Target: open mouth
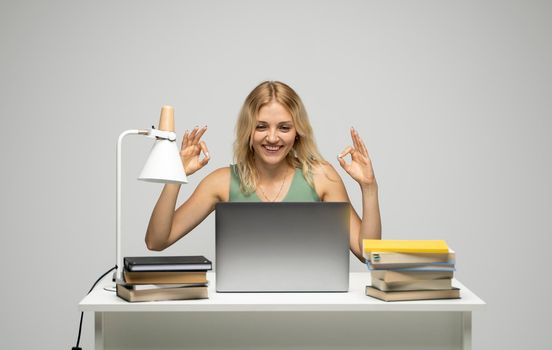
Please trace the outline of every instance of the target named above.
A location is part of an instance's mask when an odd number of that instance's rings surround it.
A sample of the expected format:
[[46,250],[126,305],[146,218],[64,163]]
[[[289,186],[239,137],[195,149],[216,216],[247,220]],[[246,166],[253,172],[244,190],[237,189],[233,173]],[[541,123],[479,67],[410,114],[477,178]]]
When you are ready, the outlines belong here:
[[278,146],[262,145],[263,149],[264,149],[269,153],[275,153],[279,151],[284,146]]

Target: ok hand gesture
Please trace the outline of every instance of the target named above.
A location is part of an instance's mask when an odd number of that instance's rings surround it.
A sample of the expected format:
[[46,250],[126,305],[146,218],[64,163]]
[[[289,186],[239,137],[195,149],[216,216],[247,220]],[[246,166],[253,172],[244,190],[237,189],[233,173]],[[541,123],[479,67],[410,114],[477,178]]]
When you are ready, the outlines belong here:
[[[186,175],[191,175],[206,165],[210,159],[207,147],[205,143],[201,138],[208,128],[205,126],[200,128],[196,127],[190,132],[186,131],[183,137],[180,154]],[[204,156],[201,160],[200,158],[201,152],[203,152]]]
[[[369,187],[377,183],[376,181],[372,165],[366,146],[355,129],[351,127],[351,136],[354,146],[349,146],[338,155],[338,160],[341,166],[353,179],[359,183],[361,187]],[[344,158],[347,154],[351,154],[351,163],[347,164]]]

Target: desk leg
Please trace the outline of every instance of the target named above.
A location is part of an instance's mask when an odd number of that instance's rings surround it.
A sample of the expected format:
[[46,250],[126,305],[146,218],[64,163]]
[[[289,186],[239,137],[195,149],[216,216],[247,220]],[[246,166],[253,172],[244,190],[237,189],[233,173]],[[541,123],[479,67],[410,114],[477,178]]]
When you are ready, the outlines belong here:
[[103,312],[96,312],[94,313],[95,317],[95,349],[98,350],[104,350],[104,316]]
[[462,312],[462,346],[463,350],[471,350],[472,348],[472,315],[470,311],[465,311],[467,312]]

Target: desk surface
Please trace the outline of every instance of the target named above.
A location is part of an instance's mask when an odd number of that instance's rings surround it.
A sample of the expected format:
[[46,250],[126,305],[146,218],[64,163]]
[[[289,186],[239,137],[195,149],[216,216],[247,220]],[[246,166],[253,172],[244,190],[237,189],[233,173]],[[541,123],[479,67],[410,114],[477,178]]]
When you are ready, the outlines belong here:
[[365,295],[365,286],[370,284],[370,272],[350,273],[349,292],[345,293],[217,293],[215,286],[215,272],[208,272],[209,286],[209,299],[193,300],[144,302],[129,303],[118,297],[114,292],[107,291],[103,288],[112,285],[111,276],[104,278],[92,292],[82,299],[78,306],[81,311],[110,312],[178,311],[198,311],[203,312],[214,311],[218,312],[223,311],[473,311],[483,307],[486,303],[458,281],[453,279],[453,286],[460,288],[462,299],[396,302],[384,302]]

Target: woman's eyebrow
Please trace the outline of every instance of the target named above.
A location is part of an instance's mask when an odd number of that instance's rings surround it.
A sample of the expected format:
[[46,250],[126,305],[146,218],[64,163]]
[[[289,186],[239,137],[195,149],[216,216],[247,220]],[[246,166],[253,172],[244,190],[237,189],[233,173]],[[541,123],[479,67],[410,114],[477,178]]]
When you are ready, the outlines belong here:
[[[292,124],[293,124],[293,121],[291,120],[287,121],[283,121],[278,123],[277,125]],[[268,122],[260,120],[257,120],[256,123],[259,124],[269,124]]]

